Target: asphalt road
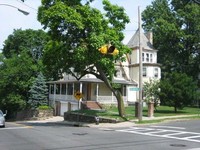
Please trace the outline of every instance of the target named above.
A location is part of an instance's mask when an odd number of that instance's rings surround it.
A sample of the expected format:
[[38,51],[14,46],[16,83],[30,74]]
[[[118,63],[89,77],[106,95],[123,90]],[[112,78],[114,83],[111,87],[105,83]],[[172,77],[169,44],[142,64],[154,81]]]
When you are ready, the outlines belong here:
[[6,122],[6,128],[0,128],[0,150],[103,150],[169,150],[200,150],[200,120],[195,120],[189,121],[179,121],[167,123],[158,124],[141,126],[136,126],[124,128],[100,128],[78,127],[67,126],[54,123],[24,123]]

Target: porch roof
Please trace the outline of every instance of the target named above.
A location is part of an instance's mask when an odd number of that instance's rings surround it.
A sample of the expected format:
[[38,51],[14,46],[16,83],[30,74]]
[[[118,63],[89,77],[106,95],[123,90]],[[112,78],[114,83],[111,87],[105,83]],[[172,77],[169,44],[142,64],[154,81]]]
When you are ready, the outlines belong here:
[[[83,78],[79,80],[79,81],[75,79],[64,80],[50,81],[46,82],[50,84],[53,83],[76,83],[80,82],[84,83],[82,82],[89,83],[103,83],[103,81],[99,79],[95,78]],[[137,83],[134,81],[130,81],[123,79],[114,79],[113,82],[116,83],[126,85],[133,85],[137,86]]]

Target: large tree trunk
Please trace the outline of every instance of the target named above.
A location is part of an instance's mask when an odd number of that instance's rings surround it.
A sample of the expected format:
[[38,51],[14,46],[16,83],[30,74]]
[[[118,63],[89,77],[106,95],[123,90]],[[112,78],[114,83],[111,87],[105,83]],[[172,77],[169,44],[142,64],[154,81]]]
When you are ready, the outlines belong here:
[[124,103],[122,95],[120,91],[116,90],[115,93],[116,91],[116,97],[118,104],[117,102],[119,115],[121,117],[123,117],[125,116],[125,110]]
[[109,89],[113,92],[117,100],[118,109],[119,115],[120,117],[124,117],[125,115],[125,111],[123,99],[121,92],[118,90],[116,90],[112,87],[110,82],[102,69],[97,63],[96,65],[97,71],[101,74],[99,75],[96,74],[95,76],[103,81],[104,81],[104,82]]

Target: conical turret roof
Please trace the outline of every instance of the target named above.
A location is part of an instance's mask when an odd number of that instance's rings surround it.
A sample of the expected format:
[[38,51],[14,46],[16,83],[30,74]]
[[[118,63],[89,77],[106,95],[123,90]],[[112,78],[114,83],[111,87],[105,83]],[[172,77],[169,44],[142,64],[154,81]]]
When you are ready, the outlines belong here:
[[[130,49],[131,48],[139,47],[139,29],[137,29],[137,31],[135,33],[129,41],[127,45]],[[142,34],[141,32],[141,44],[142,48],[150,50],[155,50],[153,46],[143,32]]]

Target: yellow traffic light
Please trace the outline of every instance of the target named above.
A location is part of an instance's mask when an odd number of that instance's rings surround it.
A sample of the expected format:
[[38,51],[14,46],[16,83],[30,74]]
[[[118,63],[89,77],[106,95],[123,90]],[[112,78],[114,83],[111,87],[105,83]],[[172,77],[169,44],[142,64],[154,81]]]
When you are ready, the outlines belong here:
[[99,51],[103,54],[117,55],[119,54],[119,50],[116,49],[115,46],[109,45],[106,45],[102,46],[100,49],[99,47]]
[[99,51],[103,54],[107,54],[108,48],[108,47],[109,46],[106,45],[102,46],[100,49],[99,47]]

